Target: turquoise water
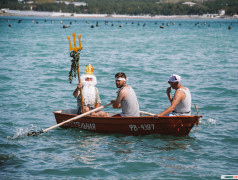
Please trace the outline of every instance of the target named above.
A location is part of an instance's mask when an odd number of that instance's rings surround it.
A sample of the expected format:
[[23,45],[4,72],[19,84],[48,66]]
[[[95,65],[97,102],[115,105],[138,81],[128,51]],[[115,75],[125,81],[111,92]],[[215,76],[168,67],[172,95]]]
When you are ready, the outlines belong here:
[[[238,134],[238,121],[235,114],[238,112],[237,95],[238,26],[238,20],[140,20],[106,19],[109,25],[105,25],[105,19],[81,19],[18,17],[0,17],[0,123],[0,179],[220,179],[222,175],[238,175],[238,158],[237,154]],[[96,134],[79,130],[56,128],[37,137],[28,137],[23,134],[29,131],[44,129],[56,124],[52,111],[76,107],[76,101],[72,94],[77,84],[76,78],[71,85],[67,80],[71,64],[69,54],[67,36],[71,36],[74,31],[77,36],[81,33],[82,47],[80,65],[80,71],[84,73],[85,65],[91,63],[94,67],[98,82],[97,86],[100,92],[103,106],[116,97],[116,89],[114,81],[114,74],[120,71],[125,72],[129,79],[128,84],[132,86],[137,94],[141,110],[153,113],[159,113],[170,105],[166,95],[167,81],[169,76],[174,73],[180,74],[183,80],[182,84],[191,90],[193,104],[197,105],[199,114],[203,115],[197,130],[192,130],[188,136],[184,137],[162,136],[163,135],[133,136]],[[109,107],[103,110],[109,112],[120,112]],[[62,28],[63,24],[71,26],[66,29]],[[164,22],[164,29],[159,28]],[[196,114],[194,106],[191,111]],[[23,19],[21,23],[17,23],[19,19]],[[95,26],[98,21],[99,27]],[[228,25],[232,27],[229,31]]]

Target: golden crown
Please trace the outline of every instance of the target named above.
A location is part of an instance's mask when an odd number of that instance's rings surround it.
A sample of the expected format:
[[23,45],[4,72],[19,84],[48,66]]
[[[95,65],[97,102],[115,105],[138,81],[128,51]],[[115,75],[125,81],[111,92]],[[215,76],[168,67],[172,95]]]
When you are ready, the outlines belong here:
[[89,75],[93,75],[94,70],[92,65],[90,64],[87,66],[86,64],[86,74]]

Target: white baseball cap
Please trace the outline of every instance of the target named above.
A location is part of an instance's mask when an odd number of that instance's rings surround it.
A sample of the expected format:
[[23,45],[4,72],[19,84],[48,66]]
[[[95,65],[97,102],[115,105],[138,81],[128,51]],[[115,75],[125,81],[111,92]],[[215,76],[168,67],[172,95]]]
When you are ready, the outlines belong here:
[[181,77],[180,76],[176,74],[172,74],[169,78],[169,81],[167,82],[174,82],[172,83],[176,82],[180,82],[181,81]]

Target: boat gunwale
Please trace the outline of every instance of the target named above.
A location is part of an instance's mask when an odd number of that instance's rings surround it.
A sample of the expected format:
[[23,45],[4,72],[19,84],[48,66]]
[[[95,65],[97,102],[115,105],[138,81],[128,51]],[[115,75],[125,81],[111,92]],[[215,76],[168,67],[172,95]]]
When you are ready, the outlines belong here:
[[[132,116],[116,117],[101,117],[86,115],[88,116],[81,117],[84,118],[94,118],[98,119],[96,118],[111,119],[109,118],[118,119],[116,118],[121,119],[132,119],[136,118],[141,119],[146,117],[147,118],[152,118],[156,120],[156,119],[167,118],[194,118],[192,117],[196,118],[195,117],[199,118],[199,119],[203,117],[202,115],[198,115],[182,116],[159,116],[158,118],[154,118],[154,116],[142,116],[138,117]],[[55,114],[58,114],[70,116],[74,116],[75,117],[79,115],[75,114],[62,113],[62,110],[59,110],[57,111],[52,112]],[[80,117],[79,119],[81,119]]]

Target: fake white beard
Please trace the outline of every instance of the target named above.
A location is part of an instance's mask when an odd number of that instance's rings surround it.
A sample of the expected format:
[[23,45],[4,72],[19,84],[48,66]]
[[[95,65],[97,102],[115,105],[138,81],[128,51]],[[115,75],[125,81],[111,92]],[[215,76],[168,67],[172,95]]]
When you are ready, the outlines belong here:
[[96,93],[95,86],[91,85],[84,85],[82,89],[83,97],[85,105],[94,104],[96,100]]
[[[81,77],[81,82],[83,86],[82,90],[84,102],[84,104],[88,105],[89,104],[94,104],[96,100],[96,93],[95,86],[97,83],[97,81],[96,76],[92,75],[88,75],[84,74]],[[92,81],[85,81],[86,78],[92,78]]]

